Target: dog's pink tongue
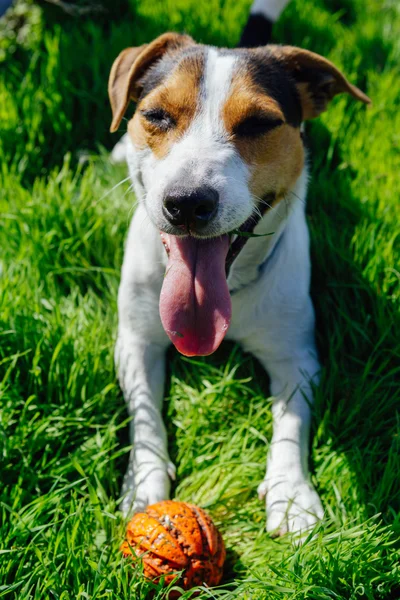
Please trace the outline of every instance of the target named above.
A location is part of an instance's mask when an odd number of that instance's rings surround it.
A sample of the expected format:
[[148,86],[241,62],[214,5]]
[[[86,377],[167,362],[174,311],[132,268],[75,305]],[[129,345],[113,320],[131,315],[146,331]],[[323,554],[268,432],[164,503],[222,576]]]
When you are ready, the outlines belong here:
[[227,235],[212,240],[198,240],[191,237],[182,238],[170,235],[165,237],[169,251],[169,258],[160,298],[160,315],[163,326],[168,336],[179,352],[187,356],[206,355],[213,353],[221,343],[229,326],[231,317],[231,301],[225,274],[225,261],[229,246],[229,239]]

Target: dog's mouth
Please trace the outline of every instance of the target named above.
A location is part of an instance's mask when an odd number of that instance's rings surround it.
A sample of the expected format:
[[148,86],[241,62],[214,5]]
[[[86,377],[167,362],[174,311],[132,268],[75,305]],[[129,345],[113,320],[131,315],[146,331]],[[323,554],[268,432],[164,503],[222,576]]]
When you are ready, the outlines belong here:
[[163,326],[169,338],[179,352],[187,356],[211,355],[219,346],[224,338],[229,327],[231,318],[231,299],[227,283],[227,277],[231,266],[253,232],[263,213],[259,212],[256,216],[251,216],[236,232],[209,239],[201,239],[190,236],[180,237],[159,232],[168,255],[168,261],[160,297],[160,315]]

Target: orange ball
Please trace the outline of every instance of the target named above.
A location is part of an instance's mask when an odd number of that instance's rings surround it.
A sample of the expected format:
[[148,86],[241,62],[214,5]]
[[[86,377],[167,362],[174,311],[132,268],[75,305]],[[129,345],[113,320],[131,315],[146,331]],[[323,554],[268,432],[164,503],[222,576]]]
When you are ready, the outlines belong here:
[[177,572],[182,571],[182,575],[177,583],[186,589],[203,584],[210,586],[216,585],[220,582],[223,572],[223,566],[226,554],[222,537],[209,516],[199,507],[182,502],[172,501],[164,501],[149,506],[144,513],[136,513],[129,523],[127,529],[126,540],[120,547],[125,557],[135,555],[143,561],[144,575],[148,578],[159,580],[162,575],[167,584],[175,579]]

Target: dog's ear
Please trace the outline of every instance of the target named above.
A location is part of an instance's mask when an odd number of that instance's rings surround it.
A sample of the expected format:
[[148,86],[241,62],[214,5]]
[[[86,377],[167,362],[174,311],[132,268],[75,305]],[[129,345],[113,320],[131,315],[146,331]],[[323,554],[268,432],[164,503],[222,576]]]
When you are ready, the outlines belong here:
[[350,83],[339,70],[327,59],[310,51],[290,46],[269,45],[268,49],[279,62],[291,75],[295,81],[302,105],[303,119],[308,119],[316,117],[327,108],[329,101],[339,93],[348,93],[358,100],[367,104],[371,103],[370,99],[358,88]]
[[120,123],[129,104],[130,100],[138,101],[141,91],[141,79],[147,70],[159,59],[167,52],[179,49],[183,47],[195,43],[189,36],[172,33],[167,33],[160,36],[150,43],[137,47],[128,48],[121,52],[113,64],[109,78],[108,89],[109,97],[111,105],[113,118],[110,131],[115,132],[118,128]]

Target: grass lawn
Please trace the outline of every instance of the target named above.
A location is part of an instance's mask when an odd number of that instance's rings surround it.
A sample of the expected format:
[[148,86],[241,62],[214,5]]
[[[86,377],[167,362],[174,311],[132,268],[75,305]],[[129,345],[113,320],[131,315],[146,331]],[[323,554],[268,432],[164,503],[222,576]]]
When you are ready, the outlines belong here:
[[[234,46],[248,13],[249,0],[104,0],[105,11],[76,18],[51,5],[31,5],[25,0],[19,17],[8,17],[8,26],[23,26],[15,37],[5,37],[5,25],[0,23],[0,579],[0,598],[28,600],[125,599],[164,598],[166,592],[147,582],[122,559],[118,551],[125,525],[116,506],[129,451],[128,420],[113,368],[113,348],[116,330],[116,297],[125,235],[135,201],[125,181],[126,169],[109,165],[107,152],[119,137],[108,133],[110,114],[106,93],[108,73],[114,57],[124,46],[141,44],[167,29],[185,30],[200,41]],[[397,0],[293,0],[274,30],[275,41],[301,45],[328,56],[374,100],[369,110],[344,96],[334,100],[329,111],[308,126],[312,173],[308,207],[313,259],[313,293],[317,314],[317,336],[324,372],[316,401],[311,452],[312,477],[326,510],[326,519],[300,549],[287,537],[271,540],[264,529],[265,513],[255,491],[262,478],[271,430],[267,375],[241,348],[226,343],[213,358],[189,360],[170,353],[165,405],[171,454],[178,468],[174,496],[207,508],[223,532],[229,554],[223,588],[202,592],[200,598],[394,600],[400,599],[400,224],[400,6]]]

